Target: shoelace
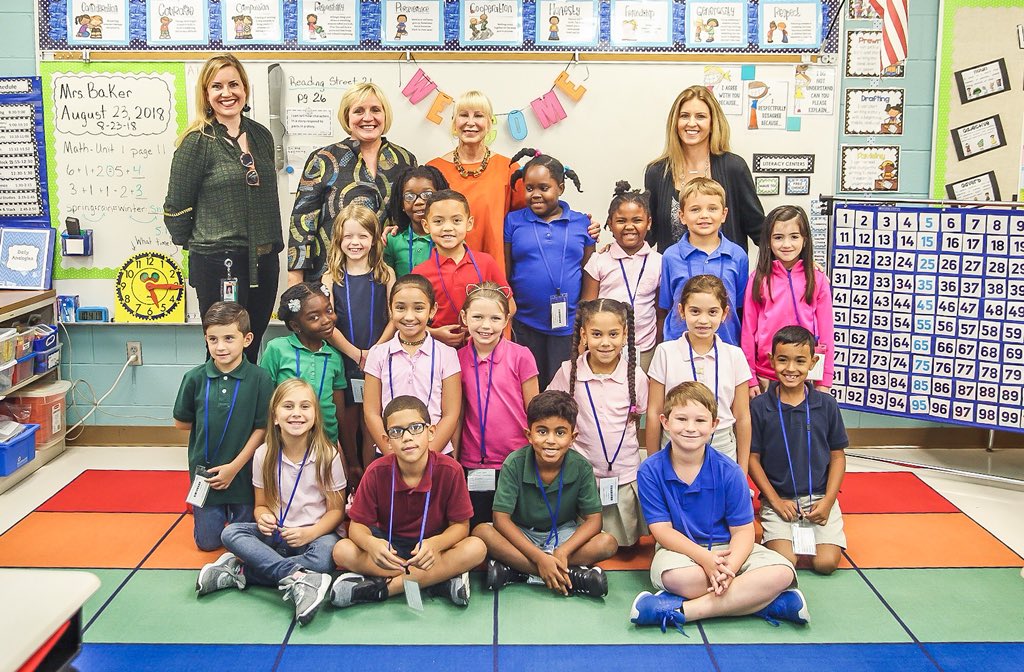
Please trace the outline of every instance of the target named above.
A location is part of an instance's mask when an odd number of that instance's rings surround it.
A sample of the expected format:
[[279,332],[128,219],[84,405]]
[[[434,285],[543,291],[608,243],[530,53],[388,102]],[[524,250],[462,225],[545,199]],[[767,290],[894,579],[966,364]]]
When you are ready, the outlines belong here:
[[755,614],[763,619],[767,622],[773,627],[780,627],[779,621],[772,617],[766,614],[762,614],[758,613],[759,614]]
[[307,581],[308,575],[304,572],[302,578],[294,579],[289,583],[285,585],[279,585],[277,589],[285,592],[281,600],[288,601],[290,597],[294,603],[296,602],[293,593],[297,585],[301,584],[315,591],[316,587]]
[[663,613],[660,626],[663,633],[667,633],[667,626],[670,621],[679,633],[689,638],[689,635],[684,630],[679,621],[680,619],[676,616],[683,616],[678,610],[671,610]]

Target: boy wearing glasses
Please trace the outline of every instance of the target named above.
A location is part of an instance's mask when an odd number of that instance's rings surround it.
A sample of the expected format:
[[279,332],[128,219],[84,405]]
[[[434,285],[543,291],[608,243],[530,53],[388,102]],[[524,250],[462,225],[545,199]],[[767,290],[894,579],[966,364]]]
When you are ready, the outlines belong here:
[[424,403],[414,396],[396,396],[383,411],[385,434],[379,439],[390,444],[391,451],[367,466],[350,511],[349,538],[338,542],[333,551],[334,562],[348,570],[336,579],[331,589],[331,600],[336,607],[343,608],[357,603],[380,602],[394,595],[423,588],[431,588],[430,594],[447,596],[455,605],[467,607],[470,596],[469,571],[486,558],[486,548],[479,539],[469,536],[469,522],[473,511],[461,466],[454,459],[429,449],[435,431]]
[[527,582],[542,584],[563,595],[579,594],[603,598],[608,593],[607,578],[600,567],[589,567],[614,555],[619,545],[613,536],[602,531],[602,507],[592,466],[580,453],[570,449],[576,437],[577,404],[566,392],[549,390],[535,396],[528,405],[526,435],[529,445],[511,453],[503,463],[494,497],[493,522],[480,524],[472,532],[486,543],[488,554],[487,588],[497,591],[510,583]]

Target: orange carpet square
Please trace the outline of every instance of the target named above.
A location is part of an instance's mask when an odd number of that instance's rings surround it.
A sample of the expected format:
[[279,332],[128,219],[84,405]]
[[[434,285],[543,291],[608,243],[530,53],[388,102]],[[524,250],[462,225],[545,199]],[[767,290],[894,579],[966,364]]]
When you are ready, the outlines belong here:
[[39,507],[36,511],[61,512],[169,513],[181,513],[185,511],[185,497],[188,491],[189,479],[187,472],[180,471],[112,470],[87,470]]
[[635,546],[628,548],[620,548],[617,554],[611,558],[598,564],[605,570],[649,570],[653,559],[655,544],[653,536],[648,535],[640,538]]
[[198,569],[207,563],[214,561],[223,553],[224,549],[208,552],[201,551],[196,547],[194,539],[194,517],[186,514],[177,524],[160,544],[143,565],[143,569]]

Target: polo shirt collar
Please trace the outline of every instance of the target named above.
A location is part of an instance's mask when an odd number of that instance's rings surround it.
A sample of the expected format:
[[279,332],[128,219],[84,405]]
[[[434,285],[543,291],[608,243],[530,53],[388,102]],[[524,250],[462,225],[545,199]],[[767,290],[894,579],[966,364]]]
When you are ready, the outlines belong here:
[[207,360],[205,367],[205,373],[208,379],[213,379],[220,378],[224,376],[228,376],[237,380],[244,380],[248,371],[247,360],[243,355],[242,359],[239,365],[229,372],[224,372],[217,368],[213,360]]
[[577,365],[577,382],[584,382],[599,379],[610,379],[620,384],[625,384],[627,381],[627,356],[620,355],[618,364],[611,374],[595,374],[589,364],[586,354],[578,356]]
[[424,473],[419,483],[414,487],[409,486],[402,477],[397,462],[397,458],[393,453],[390,455],[394,472],[394,484],[396,492],[407,492],[426,493],[432,488],[432,467],[436,469],[436,453],[428,449],[428,455],[427,462]]
[[[530,483],[536,486],[537,480],[536,458],[531,445],[527,445],[528,451],[525,461],[523,459],[522,481],[526,483]],[[563,485],[571,483],[576,480],[576,470],[572,470],[568,473],[565,472],[566,462],[569,456],[568,451],[563,458],[562,467],[563,481]],[[553,483],[546,487],[557,486],[557,478]],[[570,447],[570,452],[574,449]]]
[[652,250],[648,242],[644,242],[642,248],[632,255],[628,254],[617,242],[613,242],[609,249],[609,253],[612,259],[620,260],[635,257],[646,257]]
[[[822,408],[822,393],[814,389],[813,385],[805,381],[806,397],[805,401],[809,403],[811,409]],[[767,393],[772,401],[772,407],[777,410],[780,402],[778,394],[779,383],[773,380],[769,385]],[[794,406],[781,402],[786,406],[790,408],[799,408],[804,402]]]
[[[491,352],[486,359],[480,359],[481,364],[491,360],[496,364],[501,363],[508,348],[507,342],[505,338],[501,337],[495,347]],[[471,348],[470,354],[473,355],[473,345],[471,341],[467,346],[467,347]]]
[[731,257],[730,251],[725,247],[723,235],[719,231],[719,244],[717,248],[709,254],[700,250],[690,243],[689,238],[689,232],[685,232],[678,242],[680,249],[681,256],[685,259],[695,252],[700,252],[707,255],[709,259],[716,258],[720,256]]
[[538,223],[544,225],[552,225],[558,222],[563,222],[568,223],[569,219],[568,213],[570,210],[570,206],[565,202],[559,199],[558,203],[562,211],[562,215],[550,221],[546,221],[537,216],[529,206],[529,205],[525,208],[524,217],[526,221]]
[[[715,359],[715,349],[714,347],[706,353],[702,355],[693,352],[694,357],[691,357],[691,349],[689,342],[686,337],[686,331],[679,340],[680,343],[679,348],[680,353],[684,361],[688,362],[697,357]],[[724,343],[718,334],[715,334],[715,343],[720,350],[724,347]]]
[[[692,484],[687,484],[678,476],[673,467],[671,457],[671,453],[667,451],[663,464],[663,478],[667,481],[673,481],[686,487],[688,492],[692,490],[710,490],[715,488],[715,479],[712,473],[712,469],[714,469],[712,451],[716,450],[709,445],[706,445],[703,461],[700,469]],[[671,451],[671,445],[666,450]]]
[[[291,461],[284,453],[283,448],[281,451],[281,455],[283,463],[291,466],[298,470],[302,466],[301,461],[298,463]],[[315,462],[315,455],[311,449],[308,457],[305,462],[310,464]]]
[[433,246],[428,261],[435,261],[438,265],[442,267],[449,263],[451,263],[457,268],[465,264],[472,264],[472,260],[470,256],[470,247],[463,241],[463,245],[465,253],[460,261],[456,262],[450,257],[443,255],[441,255],[436,246]]
[[291,331],[286,338],[288,343],[295,349],[302,350],[314,356],[325,354],[325,347],[328,345],[326,341],[322,341],[321,348],[316,353],[308,349],[299,339],[297,334]]
[[[399,339],[399,335],[397,332],[394,337],[386,343],[389,356],[397,353],[402,352],[408,355],[405,351]],[[416,354],[411,356],[429,355],[431,350],[434,346],[432,336],[427,332],[424,342],[420,346]]]

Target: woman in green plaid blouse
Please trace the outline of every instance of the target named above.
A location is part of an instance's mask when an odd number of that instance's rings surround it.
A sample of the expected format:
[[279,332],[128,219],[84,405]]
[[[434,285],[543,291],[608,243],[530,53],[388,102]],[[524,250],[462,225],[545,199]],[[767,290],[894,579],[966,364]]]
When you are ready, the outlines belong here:
[[382,227],[390,226],[388,207],[395,179],[405,168],[417,165],[415,156],[404,148],[388,141],[383,135],[389,130],[392,119],[392,109],[383,92],[375,83],[364,83],[348,89],[342,98],[338,114],[339,121],[349,137],[339,142],[319,149],[308,158],[300,180],[290,221],[288,251],[289,285],[317,280],[324,274],[334,219],[343,207],[352,203],[365,205],[375,212]]

